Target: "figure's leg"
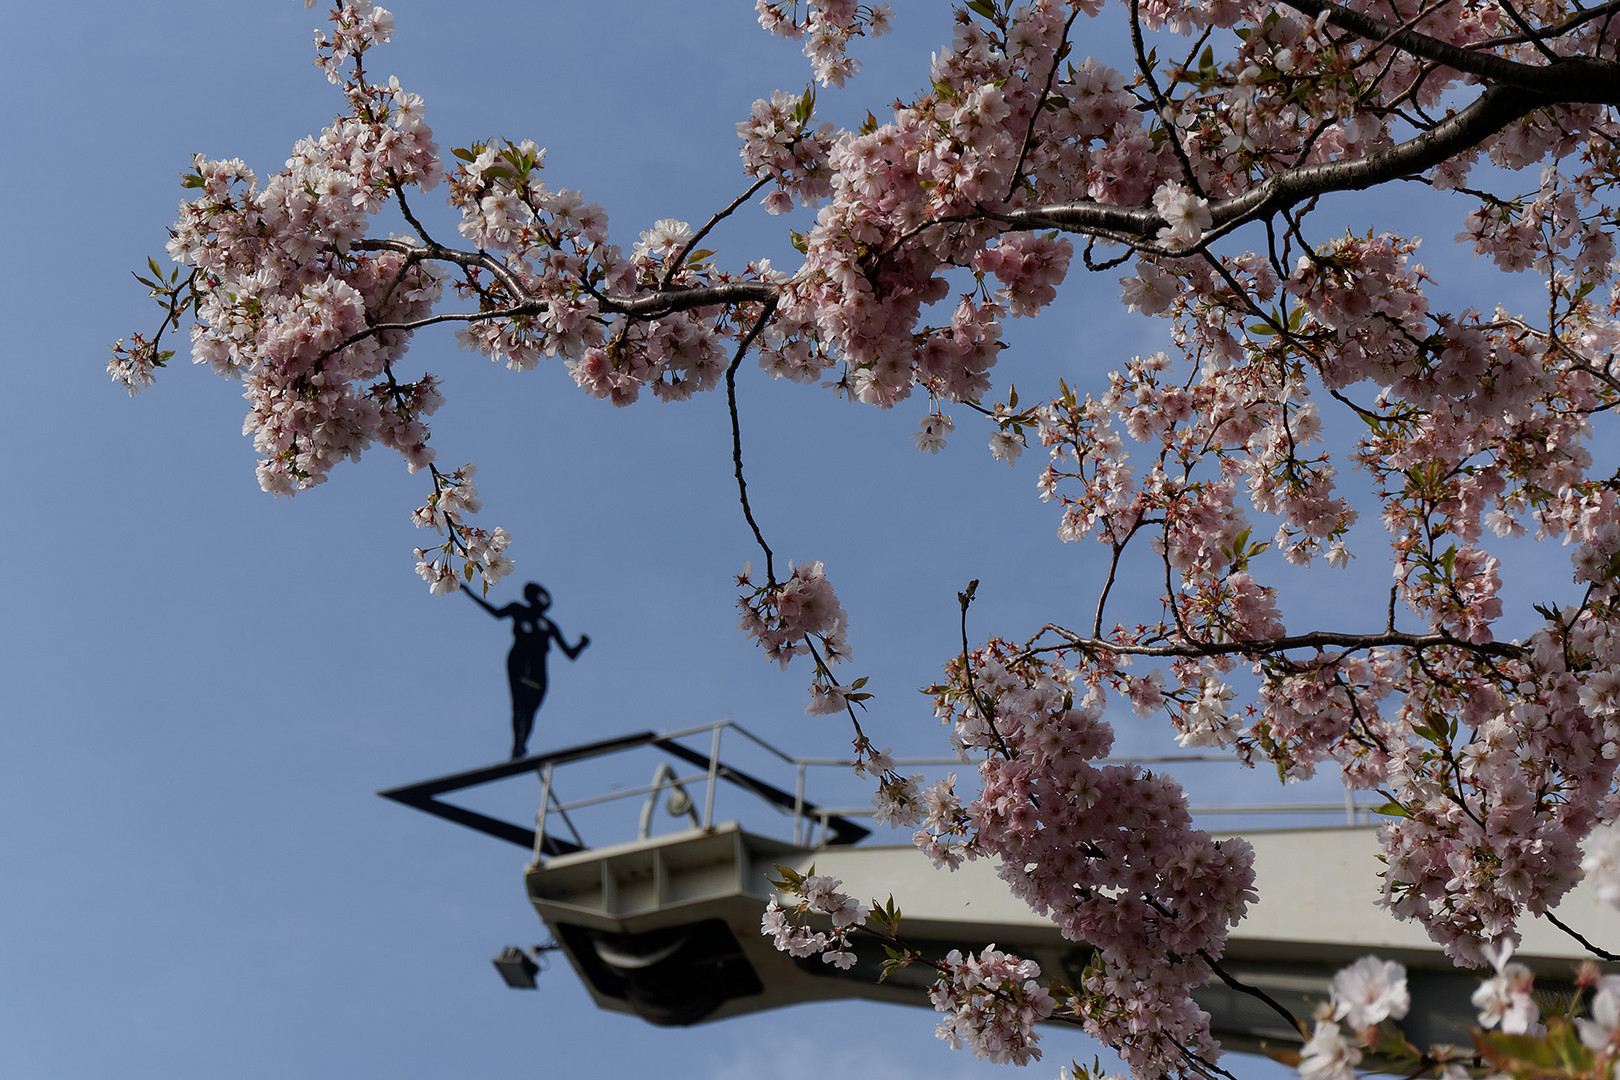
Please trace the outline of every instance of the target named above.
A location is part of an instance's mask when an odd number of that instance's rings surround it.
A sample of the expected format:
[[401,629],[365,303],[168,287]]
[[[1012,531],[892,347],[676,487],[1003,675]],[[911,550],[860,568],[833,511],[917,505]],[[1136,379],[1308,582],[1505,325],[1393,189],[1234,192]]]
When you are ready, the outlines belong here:
[[512,759],[516,760],[525,756],[527,745],[532,731],[535,709],[515,702],[512,719],[513,733],[513,742]]
[[535,707],[527,657],[515,647],[508,657],[507,666],[512,709],[512,722],[513,745],[511,757],[514,761],[524,756],[533,721]]
[[528,738],[535,728],[535,709],[539,709],[539,702],[525,694],[525,701],[513,701],[512,706],[512,759],[516,761],[528,752]]
[[520,682],[522,694],[514,694],[513,726],[514,730],[514,759],[523,756],[533,728],[535,715],[543,701],[547,687],[544,668],[529,670]]

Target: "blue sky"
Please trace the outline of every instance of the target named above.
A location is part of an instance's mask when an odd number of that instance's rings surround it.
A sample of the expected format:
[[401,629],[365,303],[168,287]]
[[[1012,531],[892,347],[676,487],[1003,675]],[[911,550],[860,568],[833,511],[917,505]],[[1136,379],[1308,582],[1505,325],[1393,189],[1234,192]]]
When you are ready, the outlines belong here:
[[[542,935],[523,897],[517,850],[381,801],[375,790],[498,761],[506,750],[505,630],[460,598],[431,599],[412,572],[410,513],[427,489],[382,451],[291,501],[258,492],[237,387],[180,362],[134,401],[105,378],[108,343],[156,321],[130,271],[161,250],[192,152],[243,159],[265,176],[341,106],[310,60],[319,13],[296,3],[83,2],[66,9],[14,4],[0,53],[9,167],[0,171],[8,244],[0,269],[10,342],[0,433],[18,500],[0,655],[9,689],[0,753],[0,1075],[50,1078],[625,1075],[652,1068],[667,1076],[982,1076],[992,1069],[934,1041],[928,1012],[872,1006],[818,1006],[674,1032],[595,1010],[568,971],[551,972],[536,995],[505,991],[488,963],[500,946]],[[581,395],[558,364],[518,375],[456,350],[449,336],[419,336],[411,361],[444,377],[448,403],[434,420],[440,464],[478,463],[486,520],[512,531],[518,574],[498,604],[533,577],[552,590],[556,623],[594,642],[576,664],[555,662],[533,749],[733,718],[796,754],[834,756],[848,748],[844,724],[802,716],[807,671],[777,672],[737,631],[731,577],[756,553],[735,502],[723,398],[617,410]],[[923,400],[882,413],[743,370],[743,436],[755,511],[781,559],[823,559],[850,612],[855,673],[872,675],[874,737],[906,754],[941,754],[945,743],[918,693],[956,649],[956,590],[981,578],[974,632],[1027,636],[1048,619],[1090,610],[1097,551],[1060,545],[1053,512],[1034,498],[1035,452],[1013,469],[989,459],[983,430],[963,411],[951,446],[933,458],[911,448]],[[499,134],[548,146],[548,180],[604,205],[623,244],[661,216],[700,221],[743,188],[734,127],[755,98],[808,81],[798,50],[758,31],[749,5],[482,3],[472,7],[398,0],[396,40],[368,64],[424,96],[441,148]],[[1089,282],[1036,326],[1019,327],[1002,371],[1031,399],[1063,376],[1081,384],[1158,341],[1156,324],[1120,313],[1113,281]],[[899,4],[898,33],[856,50],[868,72],[821,106],[845,123],[925,83],[929,52],[950,35],[940,4]],[[792,259],[782,221],[759,215],[718,237],[722,257]],[[1091,1047],[1054,1034],[1041,1075]],[[1125,725],[1122,750],[1162,750],[1161,734]]]

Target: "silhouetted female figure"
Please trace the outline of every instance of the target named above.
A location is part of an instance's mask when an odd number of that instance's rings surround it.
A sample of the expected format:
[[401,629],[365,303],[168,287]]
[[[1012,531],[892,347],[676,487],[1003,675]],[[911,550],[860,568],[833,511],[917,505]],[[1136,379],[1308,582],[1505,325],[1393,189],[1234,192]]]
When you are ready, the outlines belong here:
[[514,641],[507,663],[512,703],[513,761],[525,756],[535,716],[547,690],[546,657],[553,638],[571,661],[589,644],[590,638],[584,634],[572,648],[566,643],[560,631],[544,614],[551,604],[550,593],[537,583],[531,582],[523,589],[527,604],[512,603],[497,609],[464,585],[462,590],[495,618],[513,618]]

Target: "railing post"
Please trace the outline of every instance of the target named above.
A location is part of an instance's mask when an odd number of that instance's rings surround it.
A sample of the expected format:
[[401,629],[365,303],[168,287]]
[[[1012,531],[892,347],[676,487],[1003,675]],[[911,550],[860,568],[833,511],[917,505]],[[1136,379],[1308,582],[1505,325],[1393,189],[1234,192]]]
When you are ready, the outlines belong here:
[[553,769],[553,763],[548,761],[541,771],[542,790],[539,808],[536,813],[536,824],[534,858],[536,864],[542,860],[545,831],[545,825],[551,797],[551,789]]
[[704,815],[702,827],[706,829],[712,828],[713,810],[716,792],[721,738],[723,724],[716,724],[713,730]]
[[793,811],[794,831],[794,845],[803,846],[804,842],[802,837],[803,819],[804,794],[806,775],[806,764],[800,760],[796,765],[797,776],[796,781],[795,802]]

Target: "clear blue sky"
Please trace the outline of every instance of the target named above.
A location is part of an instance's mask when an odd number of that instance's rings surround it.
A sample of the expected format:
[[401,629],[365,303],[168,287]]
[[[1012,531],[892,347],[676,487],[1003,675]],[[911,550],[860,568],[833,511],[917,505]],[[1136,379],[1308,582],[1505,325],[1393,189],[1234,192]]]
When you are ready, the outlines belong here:
[[[26,1078],[609,1076],[986,1076],[992,1068],[936,1043],[926,1011],[826,1005],[675,1032],[596,1011],[568,971],[553,971],[537,995],[505,991],[488,964],[499,946],[542,936],[522,893],[519,851],[377,799],[375,790],[500,760],[506,748],[505,631],[460,598],[431,599],[412,573],[410,512],[426,489],[383,451],[291,501],[258,492],[237,388],[182,362],[133,402],[103,374],[109,341],[156,322],[130,271],[161,251],[191,153],[242,157],[264,176],[339,109],[338,95],[311,65],[310,34],[322,15],[291,0],[221,4],[88,0],[65,8],[12,4],[3,43],[5,260],[0,261],[9,342],[0,432],[16,501],[0,653],[7,689],[0,762],[0,1076]],[[556,662],[534,749],[733,717],[797,754],[834,756],[848,747],[844,724],[802,716],[806,671],[777,672],[737,633],[731,577],[756,553],[735,503],[723,398],[615,410],[580,394],[558,364],[519,376],[457,351],[448,337],[419,336],[412,362],[444,376],[448,403],[434,422],[441,463],[477,462],[488,522],[512,530],[518,577],[547,583],[563,630],[594,639],[576,665]],[[855,672],[872,675],[874,732],[904,753],[942,753],[943,740],[918,693],[955,649],[955,590],[980,577],[974,632],[1020,635],[1089,607],[1096,549],[1060,546],[1051,509],[1034,498],[1038,450],[1012,470],[989,459],[985,431],[963,411],[951,446],[936,458],[911,449],[922,400],[884,414],[755,374],[743,378],[745,452],[758,516],[782,559],[822,558],[850,613]],[[624,245],[659,216],[700,221],[743,188],[733,124],[772,89],[802,90],[809,73],[795,49],[758,31],[749,4],[397,2],[397,37],[368,66],[422,94],[442,148],[497,134],[548,146],[548,182],[604,204]],[[1001,374],[1035,397],[1062,375],[1081,384],[1156,342],[1157,325],[1120,314],[1110,278],[1020,334]],[[845,123],[924,83],[929,52],[950,36],[942,4],[900,4],[897,35],[856,49],[869,72],[822,106]],[[713,244],[727,257],[791,257],[782,222],[759,215]],[[1054,1034],[1040,1076],[1091,1047]],[[1163,737],[1127,726],[1122,749],[1160,748]]]

